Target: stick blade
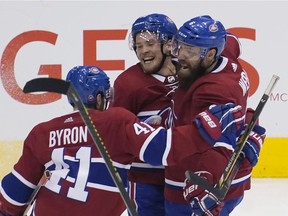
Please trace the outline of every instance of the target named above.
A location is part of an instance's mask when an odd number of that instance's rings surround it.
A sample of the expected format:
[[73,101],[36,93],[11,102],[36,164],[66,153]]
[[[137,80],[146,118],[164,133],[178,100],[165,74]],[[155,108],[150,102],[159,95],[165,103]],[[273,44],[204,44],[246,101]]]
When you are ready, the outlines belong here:
[[49,92],[53,92],[57,93],[64,94],[66,95],[68,90],[70,86],[70,82],[63,80],[55,78],[35,78],[37,79],[33,79],[27,82],[24,87],[23,90],[24,93],[39,92],[45,91]]

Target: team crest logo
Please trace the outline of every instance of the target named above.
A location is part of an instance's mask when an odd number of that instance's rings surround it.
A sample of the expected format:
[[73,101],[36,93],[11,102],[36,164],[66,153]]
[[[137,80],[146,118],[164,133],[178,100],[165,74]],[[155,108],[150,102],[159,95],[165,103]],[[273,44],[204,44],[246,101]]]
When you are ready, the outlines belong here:
[[174,76],[168,76],[167,79],[168,83],[174,83],[176,80]]
[[92,95],[90,95],[87,97],[88,101],[93,101],[94,100],[94,96]]
[[99,73],[99,69],[96,67],[92,67],[91,69],[91,73],[92,72],[96,74]]
[[218,31],[218,27],[214,22],[213,24],[209,26],[209,30],[212,32],[217,32]]

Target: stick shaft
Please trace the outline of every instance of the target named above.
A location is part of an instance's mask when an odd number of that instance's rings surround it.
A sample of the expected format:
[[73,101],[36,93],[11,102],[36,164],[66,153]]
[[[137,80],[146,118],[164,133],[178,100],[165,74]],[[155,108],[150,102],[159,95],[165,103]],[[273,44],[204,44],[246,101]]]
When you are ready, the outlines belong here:
[[45,170],[41,178],[36,187],[32,193],[29,199],[27,207],[24,212],[23,215],[23,216],[27,216],[27,215],[29,212],[31,208],[32,207],[37,195],[39,192],[42,186],[44,186],[49,179],[51,175],[51,172],[47,170]]
[[244,158],[242,153],[241,153],[247,140],[261,113],[264,106],[268,100],[271,93],[276,83],[280,78],[274,74],[273,76],[259,103],[249,123],[246,127],[244,133],[237,142],[237,145],[235,150],[219,180],[216,186],[216,188],[207,181],[201,177],[194,173],[188,170],[185,173],[186,178],[192,183],[201,187],[207,190],[215,195],[219,200],[223,200],[227,193],[230,188],[232,181],[236,175],[241,165]]
[[110,156],[108,151],[105,146],[87,110],[81,100],[73,85],[70,85],[70,86],[67,92],[67,96],[69,96],[73,101],[77,107],[82,118],[85,124],[86,124],[91,136],[93,139],[94,143],[105,162],[107,168],[114,182],[118,188],[122,197],[123,200],[128,210],[132,216],[136,216],[138,215],[134,206],[126,190],[119,173],[113,164]]
[[249,137],[250,133],[255,125],[265,105],[268,100],[271,93],[276,84],[279,79],[279,77],[275,75],[273,75],[268,86],[267,87],[262,97],[257,106],[249,124],[247,125],[243,134],[239,139],[237,142],[236,148],[225,169],[217,185],[217,186],[220,190],[224,188],[225,186],[226,190],[226,194],[229,189],[232,182],[232,181],[237,173],[241,164],[243,157],[241,153],[245,145],[245,144]]
[[77,107],[82,118],[87,127],[96,147],[104,160],[107,168],[114,182],[118,188],[121,196],[126,206],[128,211],[130,212],[131,216],[136,216],[138,215],[134,206],[126,190],[122,180],[119,173],[113,164],[110,156],[108,151],[105,146],[90,116],[80,97],[74,87],[71,83],[60,79],[52,78],[36,78],[26,83],[23,90],[24,93],[36,92],[45,91],[58,93],[67,95],[68,97],[72,99],[74,103]]

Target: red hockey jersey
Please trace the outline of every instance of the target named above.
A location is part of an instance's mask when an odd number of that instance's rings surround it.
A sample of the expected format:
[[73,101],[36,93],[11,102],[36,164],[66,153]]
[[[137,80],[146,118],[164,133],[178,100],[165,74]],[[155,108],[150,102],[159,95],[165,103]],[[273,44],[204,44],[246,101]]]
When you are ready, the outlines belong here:
[[[114,90],[115,94],[114,100],[111,106],[118,106],[123,107],[134,113],[141,120],[153,125],[153,124],[160,125],[166,128],[170,128],[173,124],[174,115],[172,99],[172,95],[178,85],[177,76],[164,76],[156,74],[151,75],[145,73],[141,67],[140,63],[132,66],[118,76],[114,84]],[[144,163],[139,160],[135,160],[131,165],[128,177],[130,181],[152,184],[164,185],[164,167],[158,166],[159,167],[154,167],[146,163]]]
[[[78,112],[55,118],[47,122],[41,123],[33,128],[25,140],[21,157],[14,167],[13,171],[3,178],[0,189],[1,193],[0,200],[3,210],[13,215],[18,215],[22,212],[29,197],[45,170],[50,170],[52,174],[50,179],[38,194],[34,210],[35,215],[48,216],[94,215],[101,216],[119,216],[124,211],[125,206],[99,152],[94,144],[87,128]],[[154,128],[145,123],[139,121],[137,117],[130,112],[122,108],[111,108],[105,111],[90,110],[89,113],[108,151],[125,185],[128,166],[137,157],[156,166],[161,165],[174,164],[186,156],[212,148],[207,143],[206,145],[193,124],[167,130],[162,127]]]
[[[245,112],[247,103],[249,84],[249,80],[247,75],[240,64],[237,60],[241,52],[238,39],[232,35],[228,35],[226,47],[222,54],[222,61],[212,72],[201,77],[194,82],[187,91],[180,88],[176,90],[174,95],[175,105],[175,112],[177,117],[175,121],[176,126],[179,125],[191,124],[192,121],[198,113],[208,108],[212,104],[223,104],[231,102],[242,106],[243,113]],[[183,203],[186,203],[183,197],[183,189],[185,177],[183,173],[187,170],[198,171],[195,170],[201,155],[194,155],[182,162],[176,166],[167,167],[165,170],[165,198],[171,201]],[[250,188],[250,178],[252,169],[248,161],[245,160],[233,182],[231,188],[226,197],[228,199],[243,194],[243,191]],[[212,161],[206,163],[211,165],[210,169],[217,169],[217,161]],[[219,170],[221,174],[223,171]]]

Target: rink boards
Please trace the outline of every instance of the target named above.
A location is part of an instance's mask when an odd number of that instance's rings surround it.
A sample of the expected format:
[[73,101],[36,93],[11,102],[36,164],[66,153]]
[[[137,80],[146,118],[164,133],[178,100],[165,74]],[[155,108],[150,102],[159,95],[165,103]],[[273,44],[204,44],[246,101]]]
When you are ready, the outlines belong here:
[[[288,138],[269,138],[268,136],[265,140],[261,153],[259,162],[254,169],[253,173],[253,177],[258,177],[263,178],[267,177],[278,178],[284,178],[288,177],[288,159],[287,155],[288,149]],[[12,169],[14,163],[16,163],[21,154],[22,150],[22,141],[14,141],[12,142],[0,142],[0,179]]]

